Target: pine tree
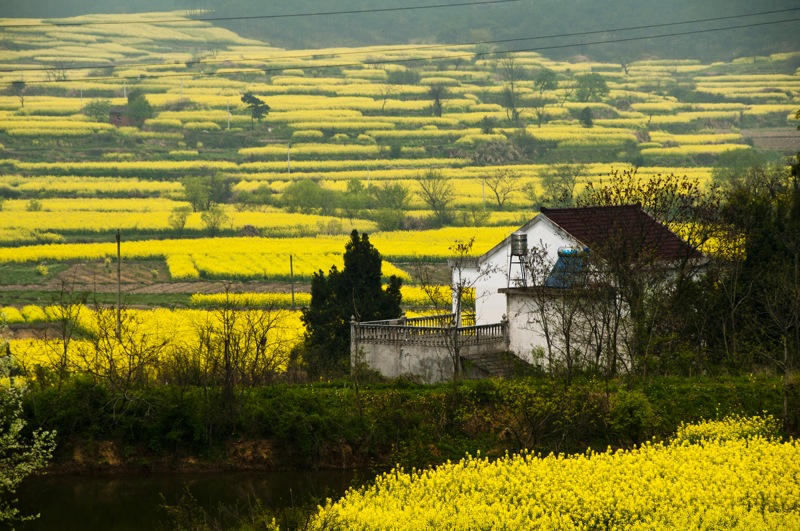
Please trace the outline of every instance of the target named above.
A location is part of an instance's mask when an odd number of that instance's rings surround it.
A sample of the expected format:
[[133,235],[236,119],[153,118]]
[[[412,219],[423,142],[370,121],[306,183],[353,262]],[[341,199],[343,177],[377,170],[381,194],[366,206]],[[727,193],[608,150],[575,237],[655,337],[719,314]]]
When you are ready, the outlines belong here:
[[402,281],[395,276],[389,277],[389,284],[384,288],[382,284],[381,268],[382,258],[379,252],[370,242],[367,234],[360,235],[355,229],[345,247],[343,271],[333,266],[327,275],[321,270],[313,275],[311,286],[311,304],[303,313],[303,320],[306,326],[305,355],[309,371],[313,374],[325,374],[334,375],[347,373],[349,367],[350,337],[350,321],[352,317],[359,321],[367,321],[396,318],[400,316],[401,288]]

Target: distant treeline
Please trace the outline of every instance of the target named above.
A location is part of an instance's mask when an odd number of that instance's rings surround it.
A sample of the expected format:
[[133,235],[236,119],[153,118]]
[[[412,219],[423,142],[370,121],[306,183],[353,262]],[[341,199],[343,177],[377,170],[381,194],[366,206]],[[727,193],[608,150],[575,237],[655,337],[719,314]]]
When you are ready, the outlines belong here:
[[[336,3],[302,0],[287,3],[274,0],[115,0],[5,0],[0,11],[1,17],[62,17],[93,13],[127,13],[143,11],[185,10],[203,17],[255,17],[307,13],[316,15],[276,18],[255,18],[215,22],[245,36],[264,40],[283,48],[303,48],[411,43],[473,43],[515,39],[511,42],[496,43],[495,48],[501,50],[546,49],[547,55],[565,57],[584,55],[596,60],[627,62],[649,58],[691,58],[710,61],[796,50],[796,11],[751,17],[743,15],[793,8],[798,4],[789,0],[763,0],[757,3],[747,0],[674,0],[667,2],[651,0],[524,0],[503,3],[390,11],[375,10],[462,2],[455,0],[399,2],[392,0],[341,0]],[[714,18],[731,17],[724,20],[656,27],[630,31],[611,30]],[[746,26],[734,29],[661,37],[655,36],[714,29]],[[608,44],[591,44],[642,37],[651,38]],[[777,24],[761,25],[772,21],[787,21]],[[350,12],[345,14],[320,14],[332,12]]]

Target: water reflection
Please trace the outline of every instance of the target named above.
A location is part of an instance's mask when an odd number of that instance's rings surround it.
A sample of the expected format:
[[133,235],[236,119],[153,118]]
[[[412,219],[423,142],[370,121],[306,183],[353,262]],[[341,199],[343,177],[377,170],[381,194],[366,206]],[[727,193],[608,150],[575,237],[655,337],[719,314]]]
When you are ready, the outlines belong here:
[[187,487],[199,504],[212,514],[216,514],[219,505],[247,504],[257,497],[268,507],[295,507],[314,502],[323,502],[326,497],[338,498],[351,486],[360,486],[373,478],[375,474],[353,471],[272,471],[264,472],[181,475],[157,475],[114,477],[54,476],[29,478],[18,491],[19,505],[24,514],[41,513],[41,518],[21,525],[17,529],[32,530],[118,530],[165,529],[167,520],[166,514],[160,507],[162,493],[167,504],[176,505]]

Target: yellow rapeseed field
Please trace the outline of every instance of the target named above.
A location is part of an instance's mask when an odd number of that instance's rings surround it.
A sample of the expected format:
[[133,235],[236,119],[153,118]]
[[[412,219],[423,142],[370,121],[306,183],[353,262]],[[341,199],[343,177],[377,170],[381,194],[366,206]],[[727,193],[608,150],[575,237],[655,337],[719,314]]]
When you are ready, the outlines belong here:
[[746,419],[733,419],[685,427],[668,443],[651,442],[634,449],[569,455],[538,456],[524,453],[493,460],[478,455],[432,469],[405,471],[397,469],[378,477],[373,485],[349,492],[337,502],[328,501],[314,517],[312,529],[384,530],[472,530],[476,529],[537,530],[722,530],[757,531],[799,529],[800,521],[800,446],[797,441],[781,442],[764,434],[764,427],[775,423]]

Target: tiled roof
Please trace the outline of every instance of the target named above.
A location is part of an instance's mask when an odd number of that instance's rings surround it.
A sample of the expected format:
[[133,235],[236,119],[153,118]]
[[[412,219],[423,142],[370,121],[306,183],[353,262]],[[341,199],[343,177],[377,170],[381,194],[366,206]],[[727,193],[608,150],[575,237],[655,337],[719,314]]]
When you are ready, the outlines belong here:
[[637,261],[647,258],[663,261],[674,261],[689,258],[702,258],[702,254],[692,248],[671,231],[650,216],[638,205],[632,205],[551,209],[542,207],[541,213],[574,238],[588,247],[590,252],[624,254],[628,260]]

